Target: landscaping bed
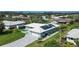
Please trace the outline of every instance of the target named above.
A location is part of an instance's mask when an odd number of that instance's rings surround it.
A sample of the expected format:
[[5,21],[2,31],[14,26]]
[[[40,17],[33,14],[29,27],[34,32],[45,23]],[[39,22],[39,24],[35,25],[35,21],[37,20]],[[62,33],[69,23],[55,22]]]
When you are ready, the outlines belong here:
[[0,46],[6,44],[10,43],[19,39],[25,36],[25,34],[24,33],[20,33],[22,32],[16,29],[14,30],[9,30],[4,32],[0,34]]

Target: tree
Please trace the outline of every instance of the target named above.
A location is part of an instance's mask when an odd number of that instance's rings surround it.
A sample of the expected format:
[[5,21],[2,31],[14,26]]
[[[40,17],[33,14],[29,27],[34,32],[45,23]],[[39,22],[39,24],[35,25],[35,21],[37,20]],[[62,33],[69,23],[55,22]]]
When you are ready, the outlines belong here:
[[77,22],[79,22],[79,14],[72,14],[67,17],[70,18],[74,21]]
[[0,22],[0,32],[1,34],[4,30],[4,26],[5,28],[4,23]]
[[[60,36],[60,43],[62,43],[62,39],[64,39],[65,39],[65,35],[62,34],[66,34],[66,31],[68,31],[67,25],[66,24],[62,24],[59,28]],[[66,40],[64,40],[64,41],[65,41]]]

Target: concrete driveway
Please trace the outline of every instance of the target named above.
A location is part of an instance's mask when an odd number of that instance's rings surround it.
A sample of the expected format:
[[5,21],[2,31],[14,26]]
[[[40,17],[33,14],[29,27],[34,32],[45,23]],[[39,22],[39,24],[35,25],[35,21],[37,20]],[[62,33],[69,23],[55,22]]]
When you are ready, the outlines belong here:
[[0,46],[2,47],[23,47],[33,42],[39,38],[35,36],[34,37],[31,33],[27,33],[25,36],[25,37],[22,38],[13,42],[9,43],[5,45]]

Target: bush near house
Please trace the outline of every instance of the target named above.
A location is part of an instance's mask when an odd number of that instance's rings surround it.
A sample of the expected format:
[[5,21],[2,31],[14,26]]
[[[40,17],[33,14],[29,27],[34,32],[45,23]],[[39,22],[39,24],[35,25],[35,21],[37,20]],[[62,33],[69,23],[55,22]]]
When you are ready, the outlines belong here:
[[79,48],[79,39],[74,39],[74,41]]
[[74,47],[74,44],[70,42],[68,42],[66,41],[63,46],[66,47]]

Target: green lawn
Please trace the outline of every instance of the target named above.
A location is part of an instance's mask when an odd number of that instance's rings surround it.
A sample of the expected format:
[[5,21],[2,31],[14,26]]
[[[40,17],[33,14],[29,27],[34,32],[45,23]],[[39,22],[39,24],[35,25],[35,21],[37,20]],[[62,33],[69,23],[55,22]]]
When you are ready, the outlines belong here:
[[70,47],[74,45],[68,42],[63,42],[63,44],[60,43],[61,38],[59,37],[64,37],[68,32],[69,31],[74,28],[79,28],[79,23],[73,23],[75,24],[71,24],[67,25],[66,31],[65,29],[64,32],[62,32],[58,31],[60,32],[55,35],[51,37],[44,41],[40,41],[38,40],[34,42],[27,46],[28,47],[61,47],[59,46],[63,47],[65,46],[66,47]]
[[[42,47],[47,45],[50,46],[48,44],[53,41],[56,41],[52,44],[56,44],[58,43],[60,37],[59,36],[60,34],[58,32],[57,34],[44,41],[40,41],[38,40],[27,46],[28,47]],[[56,45],[52,45],[54,46]],[[57,46],[58,46],[59,45],[57,45]]]
[[7,31],[2,34],[0,34],[0,46],[14,41],[19,39],[23,37],[24,37],[25,34],[22,33],[18,30],[11,30]]

